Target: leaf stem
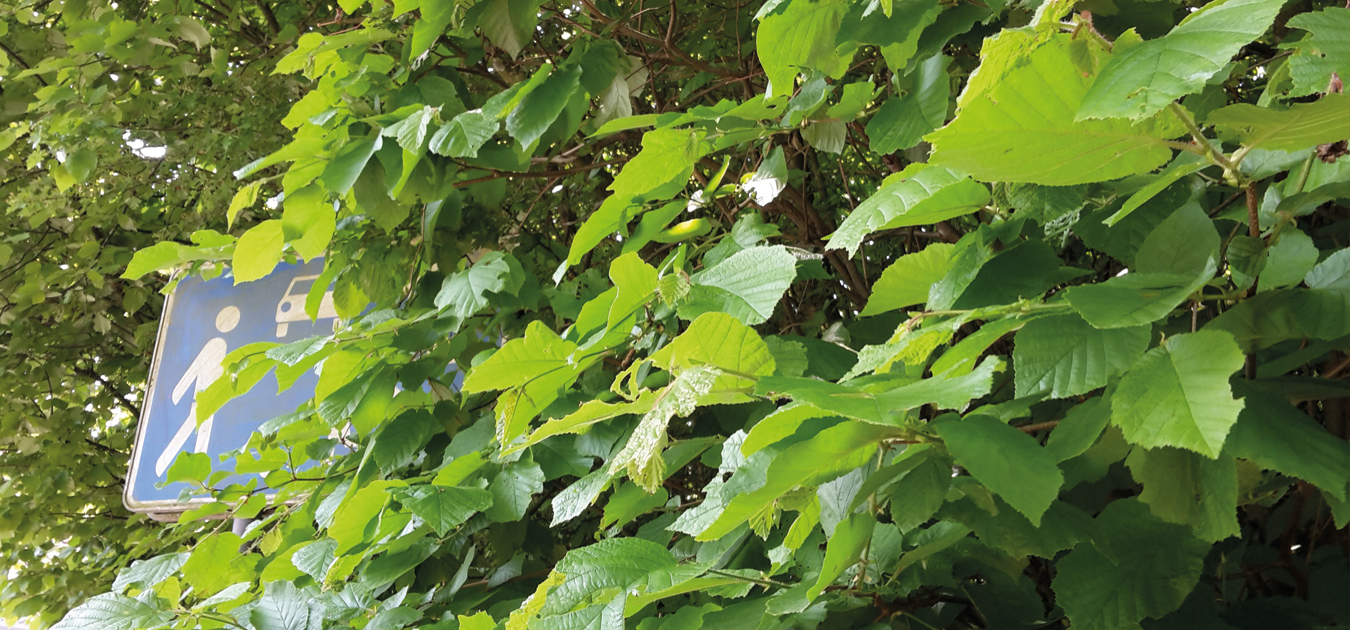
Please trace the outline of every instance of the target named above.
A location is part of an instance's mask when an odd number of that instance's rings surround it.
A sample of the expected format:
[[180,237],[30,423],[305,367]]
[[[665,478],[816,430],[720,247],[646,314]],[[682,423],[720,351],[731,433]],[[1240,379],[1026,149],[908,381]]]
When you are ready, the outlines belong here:
[[707,573],[731,579],[739,580],[756,584],[767,587],[782,588],[791,588],[793,585],[775,581],[766,578],[762,579],[739,575],[714,569],[708,569]]
[[1223,168],[1225,172],[1225,179],[1231,180],[1237,187],[1242,187],[1243,181],[1234,164],[1210,143],[1188,112],[1175,101],[1169,104],[1169,109],[1185,126],[1195,142],[1201,149],[1201,154],[1207,156],[1215,164]]

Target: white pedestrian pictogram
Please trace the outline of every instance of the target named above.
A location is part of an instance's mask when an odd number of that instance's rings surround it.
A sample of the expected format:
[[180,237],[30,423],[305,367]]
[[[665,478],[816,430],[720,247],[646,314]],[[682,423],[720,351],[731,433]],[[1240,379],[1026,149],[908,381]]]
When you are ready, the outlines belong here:
[[[195,429],[197,435],[193,451],[204,454],[209,447],[214,415],[207,417],[198,426],[196,397],[219,378],[224,372],[222,362],[228,352],[228,345],[223,337],[217,336],[207,342],[179,380],[172,393],[172,402],[176,405],[191,388],[193,392],[192,403],[185,419],[155,463],[156,476],[163,476]],[[238,325],[241,311],[235,306],[228,306],[220,310],[215,320],[216,329],[221,333],[228,333]]]

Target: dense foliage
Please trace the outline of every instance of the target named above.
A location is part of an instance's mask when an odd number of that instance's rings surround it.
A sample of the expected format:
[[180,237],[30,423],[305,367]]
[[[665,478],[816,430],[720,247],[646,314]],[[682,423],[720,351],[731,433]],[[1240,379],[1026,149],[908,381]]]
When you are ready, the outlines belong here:
[[[8,1],[0,5],[4,235],[0,237],[0,466],[0,548],[13,568],[2,592],[4,616],[29,616],[72,629],[244,628],[249,630],[571,628],[1316,628],[1350,624],[1350,452],[1346,405],[1350,342],[1350,95],[1350,8],[1319,0],[1136,1],[771,0],[763,3],[494,0],[104,3]],[[181,454],[169,474],[210,499],[167,528],[121,510],[116,501],[167,269],[256,281],[284,260],[324,257],[325,272],[306,305],[313,315],[330,283],[343,326],[330,336],[238,348],[225,359],[226,376],[197,398],[199,419],[274,371],[283,382],[318,369],[314,400],[269,421],[233,459]],[[230,466],[258,475],[249,485],[219,487]],[[221,517],[258,518],[241,537]]]

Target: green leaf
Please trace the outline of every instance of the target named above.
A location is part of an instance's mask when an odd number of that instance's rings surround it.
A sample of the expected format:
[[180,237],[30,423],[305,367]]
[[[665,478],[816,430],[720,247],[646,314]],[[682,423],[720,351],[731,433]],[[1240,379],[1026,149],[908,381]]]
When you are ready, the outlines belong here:
[[1287,26],[1308,31],[1310,35],[1292,44],[1295,52],[1287,64],[1293,85],[1288,97],[1301,97],[1328,90],[1333,72],[1344,80],[1350,76],[1350,31],[1350,8],[1329,6],[1321,10],[1294,15],[1287,21]]
[[493,494],[487,491],[473,488],[434,486],[429,485],[396,490],[392,493],[394,497],[435,530],[438,536],[444,537],[453,529],[466,521],[476,513],[489,509],[493,504]]
[[335,560],[335,553],[338,545],[337,541],[330,538],[324,538],[301,546],[291,556],[291,563],[298,569],[315,580],[316,583],[322,583],[325,576]]
[[193,247],[169,241],[163,241],[149,247],[137,250],[126,270],[121,277],[125,279],[137,279],[148,273],[155,271],[169,269],[194,261],[214,258],[202,248]]
[[635,312],[640,312],[643,306],[655,295],[657,283],[657,270],[645,262],[635,253],[627,253],[614,260],[610,265],[609,276],[618,291],[614,301],[610,308],[607,325],[613,329],[624,319]]
[[781,495],[810,480],[818,483],[828,481],[876,457],[875,445],[884,440],[900,435],[902,429],[861,422],[849,421],[828,428],[806,441],[793,445],[773,459],[768,471],[767,483],[752,492],[736,494],[719,517],[695,538],[701,542],[722,538],[774,503]]
[[1023,65],[1013,70],[988,93],[972,99],[949,125],[927,137],[934,147],[931,163],[967,173],[982,181],[1028,182],[1059,186],[1103,181],[1148,172],[1172,160],[1172,150],[1166,142],[1184,131],[1171,113],[1133,124],[1127,121],[1075,121],[1075,117],[1092,81],[1095,68],[1110,58],[1110,54],[1085,49],[1097,45],[1086,39],[1073,40],[1060,33],[1029,54]]
[[925,136],[942,126],[946,119],[951,81],[946,69],[952,59],[940,54],[918,64],[912,77],[913,87],[905,96],[887,99],[868,123],[866,130],[871,150],[884,155],[916,146]]
[[1102,70],[1077,111],[1076,118],[1126,118],[1137,120],[1153,115],[1180,97],[1199,91],[1211,77],[1223,69],[1240,49],[1268,30],[1285,0],[1220,0],[1190,14],[1165,36],[1130,47],[1116,56]]
[[586,509],[592,505],[613,479],[606,466],[581,478],[557,494],[552,500],[553,517],[550,526],[555,527],[560,524],[571,520],[582,514]]
[[88,601],[73,609],[58,623],[50,630],[138,630],[157,627],[167,623],[173,619],[173,612],[159,609],[136,599],[113,593],[107,593],[94,596]]
[[1308,339],[1337,339],[1350,333],[1350,293],[1340,288],[1333,287],[1321,289],[1281,289],[1265,292],[1238,303],[1204,326],[1204,330],[1220,330],[1229,332],[1245,352],[1266,348],[1283,341]]
[[661,454],[668,442],[667,425],[674,416],[687,417],[696,409],[699,400],[706,398],[721,373],[714,367],[698,366],[683,370],[667,387],[657,393],[652,409],[644,415],[625,445],[610,461],[609,470],[611,475],[616,476],[626,469],[630,479],[650,494],[655,493],[666,476],[665,463]]
[[383,481],[373,483],[356,491],[347,498],[335,514],[332,522],[328,527],[328,535],[339,543],[334,553],[340,557],[359,545],[374,542],[366,538],[376,525],[379,517],[389,500],[388,488],[396,482]]
[[894,524],[903,532],[909,532],[931,519],[944,502],[952,481],[950,459],[929,453],[925,456],[914,458],[917,462],[912,469],[895,481],[888,489],[889,509]]
[[129,587],[135,587],[141,590],[153,588],[177,572],[189,558],[190,554],[185,552],[162,555],[146,560],[137,561],[119,573],[112,586],[112,592],[117,593],[122,593]]
[[1081,541],[1089,540],[1094,532],[1094,523],[1088,514],[1064,501],[1054,501],[1042,517],[1039,526],[1034,525],[1002,499],[994,496],[992,505],[993,513],[969,498],[948,503],[942,510],[938,517],[953,519],[969,527],[984,543],[1013,557],[1032,555],[1052,559],[1061,551],[1073,548]]
[[1304,282],[1312,289],[1329,289],[1350,290],[1350,247],[1335,252],[1310,270],[1304,278]]
[[1258,281],[1258,292],[1296,284],[1302,281],[1316,266],[1319,253],[1311,238],[1293,226],[1287,226],[1280,233],[1278,239],[1269,249],[1269,260]]
[[591,545],[571,550],[554,569],[565,576],[564,581],[553,589],[541,612],[546,616],[557,615],[571,610],[594,594],[610,589],[657,591],[672,585],[672,578],[678,569],[676,560],[663,546],[643,539],[623,537],[606,539]]
[[459,114],[439,129],[432,137],[429,144],[429,150],[437,154],[449,157],[476,158],[479,150],[497,131],[499,124],[498,119],[483,113],[480,109]]
[[569,364],[568,357],[576,350],[576,345],[564,340],[541,322],[534,322],[527,327],[523,337],[511,340],[485,361],[474,368],[465,378],[462,390],[464,394],[516,387],[545,374],[567,368]]
[[1134,271],[1141,273],[1174,274],[1185,276],[1203,275],[1210,260],[1219,258],[1220,238],[1213,222],[1197,203],[1192,202],[1184,205],[1155,228],[1144,241],[1137,252]]
[[1111,408],[1109,396],[1105,395],[1091,398],[1072,408],[1051,434],[1047,442],[1046,447],[1058,462],[1063,462],[1083,454],[1096,442],[1111,419]]
[[269,220],[261,223],[244,233],[239,239],[236,245],[232,263],[235,284],[257,280],[270,274],[282,258],[285,239],[282,220]]
[[578,88],[582,72],[581,65],[567,65],[552,73],[543,83],[524,97],[519,105],[507,116],[505,123],[507,132],[520,143],[521,147],[531,148],[556,119]]
[[949,169],[917,163],[887,178],[880,189],[855,209],[843,222],[827,243],[827,249],[847,249],[852,256],[867,235],[877,231],[909,226],[930,224],[975,212],[991,200],[987,188]]
[[624,228],[631,217],[630,210],[640,204],[640,200],[662,200],[673,196],[681,190],[693,171],[693,166],[707,151],[703,132],[674,129],[657,129],[644,134],[641,151],[624,165],[623,169],[608,188],[613,194],[604,201],[598,210],[591,214],[575,234],[568,254],[567,265],[574,265],[609,235]]
[[297,588],[291,582],[277,581],[266,584],[264,595],[258,600],[258,604],[249,613],[249,621],[256,630],[315,630],[323,625],[321,620],[311,627],[309,601],[312,596]]
[[845,122],[840,120],[827,120],[810,123],[800,131],[801,136],[810,146],[819,151],[836,154],[842,153],[847,143],[848,132]]
[[180,569],[187,583],[193,587],[198,597],[209,596],[232,584],[251,580],[255,577],[254,564],[259,556],[241,554],[239,550],[242,540],[239,536],[228,532],[209,535],[192,550],[192,555]]
[[1286,110],[1275,110],[1242,103],[1228,106],[1211,113],[1207,120],[1221,136],[1250,148],[1258,147],[1269,150],[1294,151],[1350,138],[1350,117],[1344,113],[1350,109],[1350,94],[1329,94],[1316,101],[1292,105]]
[[336,227],[336,214],[333,204],[328,201],[326,192],[320,186],[310,185],[287,196],[284,202],[284,210],[281,222],[284,236],[299,256],[308,261],[323,254],[330,243]]
[[[411,410],[398,415],[392,420],[380,424],[380,431],[374,443],[369,446],[371,459],[376,463],[382,473],[389,474],[412,463],[434,435],[442,430],[440,424],[432,414],[424,410]],[[393,382],[387,382],[379,385],[388,397],[388,390],[393,390]],[[358,430],[365,432],[372,428],[353,421]],[[362,400],[372,398],[376,385],[374,381],[368,391],[373,393]],[[379,420],[384,421],[384,416],[380,413]]]
[[429,106],[424,106],[410,114],[405,118],[381,130],[381,136],[395,137],[400,147],[404,152],[416,154],[421,151],[429,124],[435,115],[435,109]]
[[[345,195],[355,183],[371,157],[382,147],[383,136],[377,136],[373,139],[365,138],[354,139],[343,145],[325,167],[320,179],[325,188],[339,196]],[[232,221],[237,211],[229,213]],[[254,183],[255,194],[258,183]],[[230,210],[234,210],[233,202]],[[251,205],[251,201],[246,205]]]
[[669,498],[667,491],[658,487],[654,493],[650,493],[640,485],[636,483],[626,483],[617,489],[607,502],[604,509],[600,527],[607,528],[616,526],[623,527],[639,516],[664,505]]
[[1135,449],[1125,461],[1134,479],[1144,487],[1139,499],[1148,505],[1153,514],[1165,521],[1192,527],[1197,537],[1206,541],[1218,541],[1241,533],[1236,516],[1238,504],[1238,476],[1235,460],[1230,456],[1221,456],[1217,459],[1210,459],[1188,451],[1167,447],[1153,449]]
[[858,562],[871,539],[876,522],[869,511],[859,514],[853,514],[838,524],[829,540],[819,577],[814,585],[807,592],[807,597],[813,599],[821,594],[827,586],[831,585],[848,567]]
[[[758,212],[747,212],[733,224],[731,232],[703,257],[702,262],[705,267],[711,267],[719,264],[733,254],[752,248],[768,238],[781,235],[781,230],[774,224],[764,224]],[[781,162],[781,147],[778,147],[778,155]]]
[[701,399],[700,404],[722,404],[748,402],[753,399],[740,392],[754,386],[751,380],[736,375],[767,376],[775,371],[775,363],[767,345],[755,331],[729,315],[718,313],[707,313],[694,320],[686,331],[649,358],[655,365],[669,371],[707,365],[715,367],[725,372],[711,388],[711,393]]
[[263,181],[259,180],[243,186],[236,193],[232,199],[229,207],[227,210],[227,225],[232,228],[239,212],[252,206],[256,201],[262,182]]
[[931,286],[942,279],[951,269],[955,245],[944,243],[935,243],[929,245],[919,252],[901,256],[885,269],[872,288],[872,294],[861,316],[871,316],[927,301]]
[[1337,438],[1300,410],[1279,397],[1270,394],[1253,392],[1244,397],[1245,405],[1228,438],[1227,447],[1232,455],[1252,461],[1264,468],[1303,479],[1341,501],[1350,495],[1346,474],[1350,467],[1350,453]]
[[1144,326],[1103,330],[1095,328],[1075,313],[1035,319],[1027,324],[1015,336],[1014,363],[1016,396],[1020,398],[1048,392],[1052,398],[1065,398],[1085,393],[1106,385],[1110,379],[1130,368],[1142,355],[1149,345],[1151,330]]
[[1065,300],[1096,328],[1116,328],[1138,326],[1151,323],[1165,317],[1212,278],[1217,265],[1211,258],[1201,274],[1194,276],[1152,273],[1130,273],[1099,283],[1072,287],[1064,292]]
[[984,416],[973,415],[958,421],[937,423],[934,427],[955,459],[956,464],[965,467],[979,481],[1029,519],[1033,525],[1039,526],[1043,515],[1058,495],[1063,478],[1053,456],[1039,445],[1034,438],[1000,421]]
[[835,35],[839,31],[842,19],[849,7],[847,0],[823,0],[816,2],[805,0],[794,0],[788,4],[786,10],[763,18],[755,38],[756,51],[770,84],[766,91],[766,98],[793,93],[794,78],[801,69],[814,69],[834,78],[839,78],[846,69],[847,59],[841,59],[836,52]]
[[456,273],[446,278],[434,301],[437,308],[444,309],[461,319],[467,319],[488,305],[488,299],[485,294],[491,292],[499,292],[506,289],[512,273],[511,266],[502,252],[494,251],[486,254],[467,269]]
[[755,325],[767,321],[772,315],[774,309],[796,276],[796,258],[783,246],[754,247],[735,253],[723,261],[692,276],[689,298],[679,306],[679,315],[686,319],[694,319],[705,313],[724,313],[736,318],[746,325]]
[[[1158,618],[1178,608],[1197,583],[1209,545],[1193,537],[1185,527],[1166,523],[1151,515],[1145,505],[1132,498],[1111,502],[1096,519],[1098,545],[1080,545],[1057,563],[1057,573],[1052,584],[1058,603],[1063,607],[1074,627],[1084,630],[1111,630],[1132,626],[1147,618]],[[1112,550],[1112,555],[1103,554],[1103,548]]]
[[166,472],[165,483],[188,481],[204,484],[212,472],[211,457],[204,453],[196,453],[184,452],[179,454]]
[[479,18],[479,24],[483,32],[491,42],[504,50],[513,60],[533,38],[538,19],[538,9],[541,0],[489,0]]
[[1218,457],[1227,435],[1243,406],[1242,400],[1233,400],[1228,378],[1244,365],[1245,357],[1227,333],[1207,329],[1198,332],[1170,337],[1163,346],[1149,351],[1121,380],[1112,398],[1112,422],[1121,428],[1128,441],[1149,448],[1170,446],[1188,449],[1212,458]]
[[520,460],[502,470],[492,481],[488,489],[492,496],[491,507],[483,511],[493,522],[506,522],[517,521],[524,516],[534,494],[543,491],[544,474],[538,465],[532,461]]
[[1175,183],[1211,165],[1205,157],[1190,151],[1181,151],[1173,161],[1158,175],[1156,179],[1133,194],[1129,198],[1121,208],[1103,222],[1107,227],[1115,225],[1141,206]]

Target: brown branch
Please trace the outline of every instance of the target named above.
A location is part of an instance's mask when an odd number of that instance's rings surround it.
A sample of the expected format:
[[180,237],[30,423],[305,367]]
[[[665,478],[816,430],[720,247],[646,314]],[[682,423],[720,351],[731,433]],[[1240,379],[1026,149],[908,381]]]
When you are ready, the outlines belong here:
[[503,172],[493,171],[493,175],[473,179],[455,183],[454,188],[462,188],[475,184],[498,179],[525,178],[559,178],[627,161],[626,159],[615,159],[564,170],[518,173]]

